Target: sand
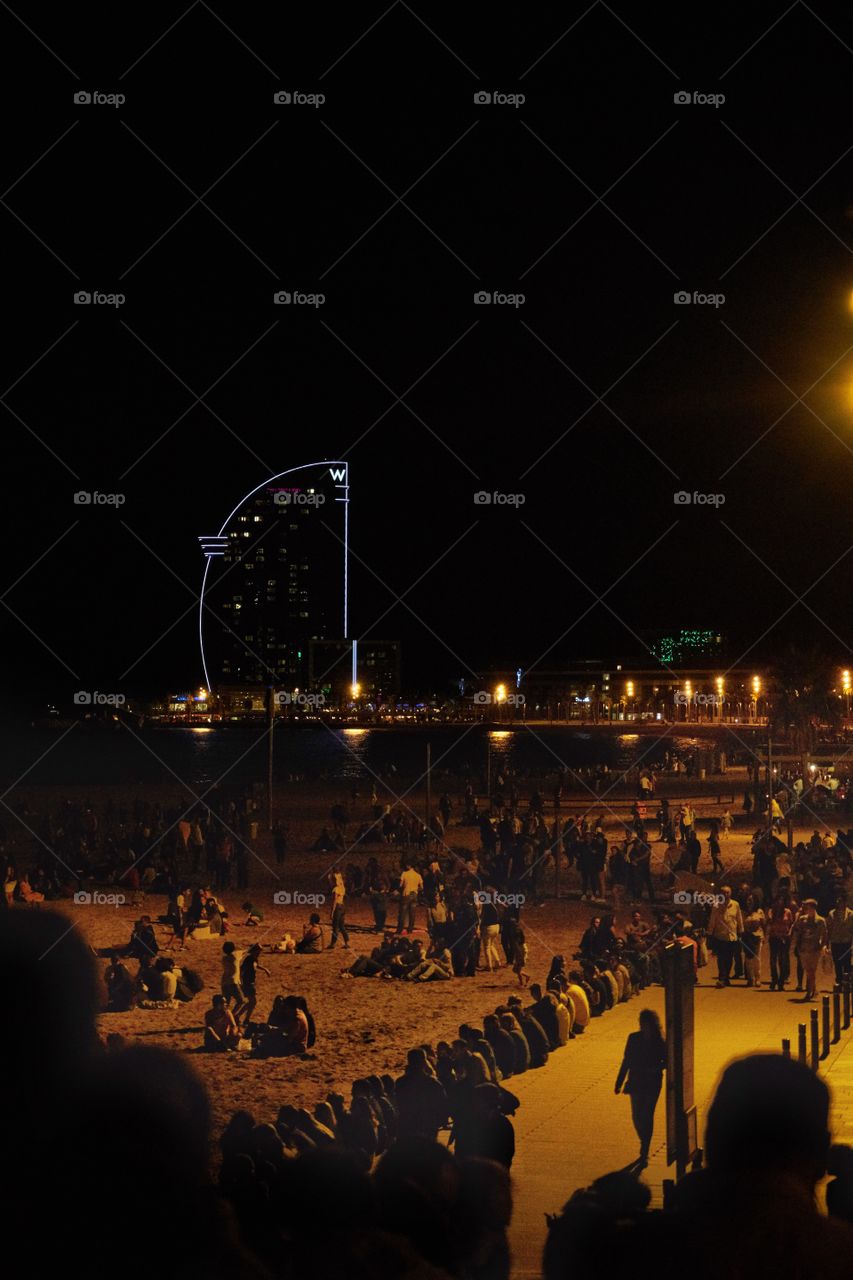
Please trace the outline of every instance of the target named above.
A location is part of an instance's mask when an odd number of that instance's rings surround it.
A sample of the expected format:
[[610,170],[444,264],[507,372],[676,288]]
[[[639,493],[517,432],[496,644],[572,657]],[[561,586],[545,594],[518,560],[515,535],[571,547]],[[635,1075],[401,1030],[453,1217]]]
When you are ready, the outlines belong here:
[[[508,968],[466,979],[420,984],[340,977],[343,966],[376,944],[369,904],[358,897],[348,900],[348,923],[364,928],[351,932],[351,952],[339,948],[314,956],[267,955],[267,948],[288,931],[298,938],[310,908],[275,904],[275,891],[315,893],[324,891],[323,876],[333,856],[305,852],[328,818],[329,805],[341,799],[341,788],[330,784],[286,789],[276,800],[276,810],[288,824],[290,848],[283,870],[276,866],[268,833],[258,834],[249,890],[224,893],[233,928],[229,935],[241,948],[259,940],[270,976],[259,974],[257,1016],[265,1018],[277,993],[304,994],[317,1022],[317,1042],[309,1059],[254,1060],[244,1053],[219,1056],[192,1053],[201,1042],[203,1016],[220,981],[221,938],[190,943],[185,951],[169,952],[202,974],[206,988],[192,1002],[171,1010],[143,1010],[101,1016],[101,1033],[117,1032],[131,1040],[187,1053],[208,1087],[214,1112],[214,1133],[219,1131],[236,1108],[248,1108],[259,1121],[274,1119],[281,1103],[313,1106],[332,1089],[349,1095],[351,1081],[368,1073],[401,1072],[407,1050],[416,1044],[454,1038],[462,1021],[482,1025],[482,1017],[518,989],[517,977]],[[533,981],[544,982],[553,953],[571,955],[594,909],[591,905],[565,898],[526,905],[522,915],[530,952],[528,970]],[[126,943],[140,908],[61,902],[50,906],[68,915],[98,952]],[[447,844],[461,855],[478,847],[478,829],[453,823],[446,834]],[[372,844],[341,860],[363,863],[373,853],[391,873],[399,867],[399,851]],[[746,833],[724,844],[723,860],[730,864],[736,854],[746,872],[750,867]],[[58,801],[58,792],[30,789],[25,795],[31,814],[38,814]],[[9,819],[9,853],[27,863],[33,847],[25,831],[15,849],[16,825]],[[248,898],[263,910],[266,919],[260,928],[246,927],[240,904]],[[349,835],[370,810],[368,796],[355,802]],[[154,919],[165,911],[165,897],[151,894],[144,908]],[[85,796],[103,812],[107,788],[85,788]],[[577,898],[579,886],[575,874],[563,871],[562,891]],[[156,925],[161,949],[172,936],[168,926]],[[582,804],[563,804],[563,814],[580,811]],[[420,813],[423,805],[410,797],[411,808]],[[391,903],[388,922],[396,923],[395,907]],[[617,925],[627,922],[626,910],[617,915]],[[176,788],[163,798],[174,804]],[[326,924],[329,904],[319,908]],[[74,797],[74,790],[65,787],[61,795]],[[419,925],[425,925],[425,912],[420,908]],[[655,845],[656,860],[664,847]],[[709,802],[707,812],[720,811]]]

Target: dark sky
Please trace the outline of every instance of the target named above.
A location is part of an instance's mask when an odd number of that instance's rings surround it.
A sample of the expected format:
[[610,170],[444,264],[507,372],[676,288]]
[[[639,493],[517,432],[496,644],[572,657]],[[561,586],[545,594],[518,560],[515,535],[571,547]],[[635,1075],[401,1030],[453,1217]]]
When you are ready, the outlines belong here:
[[[67,699],[76,687],[156,692],[199,679],[194,604],[203,566],[196,539],[267,475],[323,456],[351,460],[353,619],[358,634],[403,640],[405,683],[425,689],[492,663],[552,665],[575,658],[643,656],[635,634],[661,626],[708,624],[730,634],[732,658],[770,654],[782,636],[811,637],[842,658],[850,653],[853,441],[853,16],[827,4],[702,6],[425,4],[229,7],[198,4],[48,9],[0,13],[10,69],[3,81],[5,282],[6,694]],[[276,290],[325,294],[322,307],[273,305]],[[125,495],[123,507],[74,505],[78,489]],[[126,295],[124,305],[73,305],[76,290]],[[725,495],[721,507],[674,504],[676,490]],[[474,305],[477,290],[525,295],[523,305]],[[524,495],[524,506],[474,504],[478,490]],[[126,95],[122,106],[74,103],[77,91]],[[677,290],[725,296],[721,305],[674,303]],[[274,104],[274,93],[325,94],[325,104]],[[525,95],[524,104],[474,102],[476,92]],[[673,102],[677,92],[726,96],[723,104]]]

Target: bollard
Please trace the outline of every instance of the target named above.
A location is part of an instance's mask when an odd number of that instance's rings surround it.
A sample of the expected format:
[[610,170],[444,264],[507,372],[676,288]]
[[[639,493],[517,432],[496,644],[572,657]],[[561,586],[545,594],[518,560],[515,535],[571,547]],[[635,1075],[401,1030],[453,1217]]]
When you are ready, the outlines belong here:
[[821,1051],[820,1056],[822,1060],[828,1057],[830,1049],[830,1001],[828,995],[823,995],[821,1002]]
[[810,1065],[813,1071],[818,1071],[820,1050],[819,1041],[819,1015],[816,1009],[810,1010]]
[[833,1028],[832,1035],[832,1042],[836,1043],[840,1040],[841,1032],[841,990],[836,986],[833,992],[832,997]]
[[798,1062],[805,1066],[807,1062],[807,1031],[806,1024],[801,1024],[798,1024]]
[[842,987],[842,1020],[843,1031],[849,1028],[851,1020],[851,981],[849,976],[846,976]]
[[790,1039],[782,1039],[782,1053],[784,1057],[789,1058],[791,1057],[791,1044]]

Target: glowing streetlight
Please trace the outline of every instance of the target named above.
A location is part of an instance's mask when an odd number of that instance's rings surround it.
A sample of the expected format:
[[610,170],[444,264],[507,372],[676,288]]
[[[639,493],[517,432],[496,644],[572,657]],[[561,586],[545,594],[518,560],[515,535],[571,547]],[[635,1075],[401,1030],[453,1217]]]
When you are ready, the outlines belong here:
[[634,696],[634,683],[631,681],[626,681],[626,696],[631,700]]
[[846,704],[846,713],[849,718],[850,712],[851,674],[849,669],[842,670],[842,688],[845,696]]
[[505,702],[507,698],[506,686],[501,683],[496,686],[494,697],[497,704]]
[[354,699],[358,698],[361,692],[361,687],[359,683],[355,682],[351,684],[350,689],[351,695]]

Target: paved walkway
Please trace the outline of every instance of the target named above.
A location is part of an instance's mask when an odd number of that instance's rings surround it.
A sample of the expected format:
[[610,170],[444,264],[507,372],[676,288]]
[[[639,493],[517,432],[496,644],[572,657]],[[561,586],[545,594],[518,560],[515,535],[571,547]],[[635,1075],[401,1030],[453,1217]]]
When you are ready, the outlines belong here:
[[[522,1104],[514,1119],[518,1152],[513,1167],[515,1205],[511,1234],[515,1278],[519,1279],[540,1276],[540,1261],[546,1230],[544,1214],[558,1212],[572,1192],[602,1174],[625,1166],[637,1157],[638,1145],[630,1120],[630,1102],[624,1095],[614,1096],[613,1086],[627,1035],[636,1028],[640,1008],[653,1007],[663,1019],[664,992],[661,987],[653,987],[594,1021],[585,1033],[551,1056],[547,1066],[510,1082]],[[798,1022],[808,1022],[809,1005],[795,1004],[795,993],[748,989],[740,985],[718,991],[706,981],[696,989],[696,1058],[695,1089],[701,1141],[706,1113],[719,1075],[729,1060],[755,1051],[780,1051],[782,1038],[789,1037],[796,1055]],[[820,1067],[834,1094],[833,1130],[838,1141],[853,1141],[853,1024]],[[662,1201],[662,1181],[674,1173],[666,1165],[664,1094],[658,1106],[650,1163],[644,1175],[656,1204]]]

